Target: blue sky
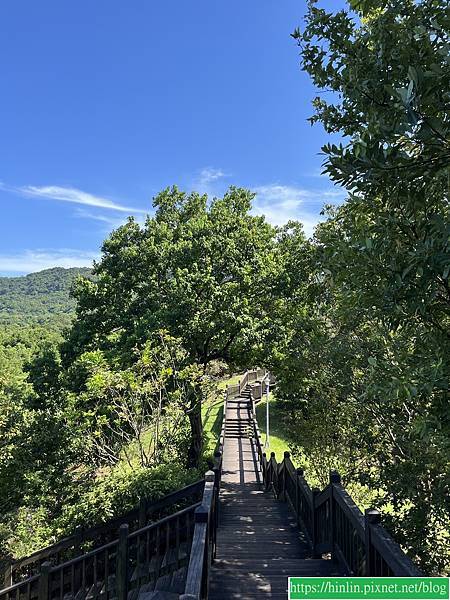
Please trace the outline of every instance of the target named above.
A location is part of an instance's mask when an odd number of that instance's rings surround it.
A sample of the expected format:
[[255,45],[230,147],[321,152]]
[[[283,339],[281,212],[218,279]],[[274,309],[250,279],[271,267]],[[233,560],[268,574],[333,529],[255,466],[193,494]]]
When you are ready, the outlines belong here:
[[[253,210],[278,225],[289,218],[299,218],[310,235],[323,203],[340,202],[345,195],[320,174],[320,147],[328,138],[319,125],[312,128],[308,122],[314,90],[307,75],[300,70],[297,46],[289,34],[302,22],[306,0],[95,0],[2,0],[0,8],[0,44],[2,91],[0,98],[0,275],[26,273],[54,266],[88,265],[98,255],[102,239],[131,213],[142,219],[151,209],[152,196],[171,184],[220,196],[230,184],[249,187],[258,193]],[[341,0],[322,1],[323,6],[337,8],[344,4]]]

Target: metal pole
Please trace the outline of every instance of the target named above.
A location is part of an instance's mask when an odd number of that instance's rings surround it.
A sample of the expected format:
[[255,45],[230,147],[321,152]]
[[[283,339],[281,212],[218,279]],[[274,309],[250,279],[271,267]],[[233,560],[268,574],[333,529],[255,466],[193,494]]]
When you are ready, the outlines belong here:
[[266,386],[266,438],[264,447],[267,448],[270,446],[269,441],[269,434],[270,436],[269,429],[269,387],[270,377],[268,372],[265,377],[265,380],[267,377]]

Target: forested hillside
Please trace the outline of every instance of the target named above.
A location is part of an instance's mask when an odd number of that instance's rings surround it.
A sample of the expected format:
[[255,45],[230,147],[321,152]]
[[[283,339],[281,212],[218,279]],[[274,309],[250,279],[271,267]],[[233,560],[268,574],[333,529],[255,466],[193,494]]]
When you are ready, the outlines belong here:
[[70,290],[75,278],[79,275],[87,276],[91,270],[86,268],[54,268],[20,277],[0,277],[0,324],[50,324],[54,327],[68,325],[75,310],[75,301],[70,296]]

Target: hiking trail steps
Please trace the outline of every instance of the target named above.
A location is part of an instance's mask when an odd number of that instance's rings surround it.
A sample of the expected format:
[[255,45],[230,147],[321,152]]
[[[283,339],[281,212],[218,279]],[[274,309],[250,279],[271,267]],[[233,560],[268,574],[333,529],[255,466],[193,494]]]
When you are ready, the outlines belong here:
[[287,599],[287,576],[331,576],[340,574],[334,562],[330,560],[312,558],[306,541],[286,503],[277,500],[272,493],[263,489],[250,414],[250,398],[246,389],[241,396],[227,402],[226,407],[221,487],[219,499],[219,524],[217,532],[217,555],[211,568],[209,595],[210,600],[250,600],[256,598]]

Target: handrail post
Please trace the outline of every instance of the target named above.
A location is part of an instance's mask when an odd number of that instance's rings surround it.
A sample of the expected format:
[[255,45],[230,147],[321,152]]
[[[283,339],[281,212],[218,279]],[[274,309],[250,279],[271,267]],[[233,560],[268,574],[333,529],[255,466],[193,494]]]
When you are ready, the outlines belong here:
[[214,488],[215,486],[214,505],[213,507],[214,511],[214,537],[213,558],[216,558],[216,541],[217,529],[219,522],[219,497],[221,480],[222,458],[222,452],[217,450],[214,454],[215,458],[214,475]]
[[262,457],[263,458],[262,463],[262,469],[263,483],[266,490],[267,490],[267,475],[268,467],[267,460],[267,456],[265,452],[263,452]]
[[6,567],[4,575],[4,588],[7,588],[13,585],[13,565],[11,561],[9,561]]
[[295,509],[297,520],[297,525],[300,525],[300,498],[299,481],[299,477],[303,477],[304,473],[303,469],[298,468],[296,469],[295,482]]
[[330,547],[331,557],[334,558],[335,534],[335,509],[334,488],[334,484],[341,484],[341,476],[337,471],[333,470],[329,472],[330,495],[329,501],[330,505],[329,515],[330,521],[329,525],[330,527]]
[[210,543],[210,514],[208,508],[202,505],[196,509],[194,516],[194,521],[196,526],[201,524],[206,526],[205,544],[203,557],[201,557],[202,567],[202,575],[200,585],[201,593],[201,597],[207,598],[208,596],[209,563],[210,549],[211,544]]
[[287,451],[284,452],[283,465],[282,477],[281,488],[281,499],[286,502],[286,483],[287,463],[290,458],[290,453]]
[[215,481],[215,475],[213,471],[208,471],[205,475],[205,485],[203,495],[202,504],[196,508],[194,515],[194,530],[184,592],[180,597],[186,600],[206,598],[208,593],[208,582],[210,565],[214,554],[215,536],[214,510],[217,499]]
[[128,590],[128,540],[129,528],[128,524],[122,524],[119,529],[119,535],[116,560],[116,596],[117,600],[127,600]]
[[320,493],[320,489],[315,486],[312,490],[312,503],[313,507],[312,514],[312,532],[313,540],[312,538],[313,548],[313,558],[321,558],[321,553],[319,553],[317,549],[319,542],[319,533],[318,512],[316,506],[316,501],[317,497]]
[[270,455],[270,472],[269,470],[270,476],[270,481],[269,483],[271,484],[276,496],[277,496],[277,491],[275,487],[274,478],[278,475],[275,470],[276,456],[275,452],[271,452]]
[[366,509],[364,517],[365,521],[365,555],[364,572],[365,576],[375,576],[376,574],[374,571],[374,558],[371,537],[371,524],[379,524],[381,521],[381,513],[376,509]]
[[41,565],[38,589],[38,600],[48,600],[49,596],[50,587],[49,586],[49,579],[51,564],[48,560]]
[[[147,524],[147,502],[146,498],[140,498],[139,504],[138,515],[138,529],[144,528]],[[145,564],[145,551],[146,553],[145,543],[142,542],[140,535],[137,539],[138,549],[138,566]]]
[[207,542],[205,557],[206,563],[205,584],[205,598],[208,597],[210,567],[213,559],[216,553],[216,518],[215,511],[218,501],[216,481],[216,477],[214,471],[208,470],[205,475],[205,486],[208,482],[213,484],[213,491],[211,503],[206,515],[207,521],[207,530],[206,534],[207,538],[206,544]]
[[146,515],[147,511],[147,502],[145,498],[140,498],[139,505],[138,527],[140,529],[144,527],[145,527],[147,519]]

